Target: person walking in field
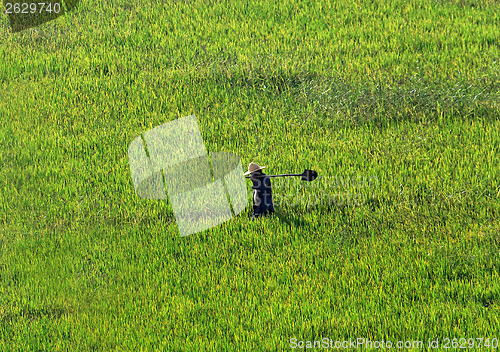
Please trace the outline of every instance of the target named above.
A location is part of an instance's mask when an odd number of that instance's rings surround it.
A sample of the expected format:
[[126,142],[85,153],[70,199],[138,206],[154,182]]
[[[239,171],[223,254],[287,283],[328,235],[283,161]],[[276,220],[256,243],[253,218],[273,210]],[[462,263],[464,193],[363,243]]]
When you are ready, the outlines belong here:
[[260,166],[257,164],[252,162],[249,164],[248,171],[243,175],[250,175],[249,177],[252,182],[253,196],[253,207],[252,220],[258,217],[273,214],[275,211],[273,203],[272,193],[272,189],[270,177],[269,177],[261,171],[266,167],[264,166]]

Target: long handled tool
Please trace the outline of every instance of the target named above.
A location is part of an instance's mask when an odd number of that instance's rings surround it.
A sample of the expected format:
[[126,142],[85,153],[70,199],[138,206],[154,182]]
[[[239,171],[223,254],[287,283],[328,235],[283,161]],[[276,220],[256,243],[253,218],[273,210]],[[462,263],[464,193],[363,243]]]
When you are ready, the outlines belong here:
[[[291,174],[271,175],[266,175],[262,177],[279,177],[296,176],[300,176],[302,181],[312,181],[316,179],[318,175],[316,171],[312,170],[307,170],[306,168],[303,173],[299,174]],[[246,176],[246,178],[250,178],[250,176]]]

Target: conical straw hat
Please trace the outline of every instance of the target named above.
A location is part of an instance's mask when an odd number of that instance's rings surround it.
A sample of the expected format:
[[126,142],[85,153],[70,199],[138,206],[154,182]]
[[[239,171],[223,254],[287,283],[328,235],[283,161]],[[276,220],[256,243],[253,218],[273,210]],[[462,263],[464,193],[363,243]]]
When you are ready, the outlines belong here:
[[248,167],[248,171],[243,175],[247,175],[259,170],[263,169],[267,166],[259,166],[258,164],[251,162]]

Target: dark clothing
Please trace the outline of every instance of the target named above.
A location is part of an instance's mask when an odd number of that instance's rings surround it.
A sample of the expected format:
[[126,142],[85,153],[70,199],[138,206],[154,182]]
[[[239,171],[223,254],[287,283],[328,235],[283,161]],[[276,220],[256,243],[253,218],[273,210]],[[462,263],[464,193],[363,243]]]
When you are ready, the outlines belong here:
[[263,171],[259,171],[251,174],[250,178],[253,184],[252,189],[254,190],[253,199],[253,217],[258,217],[262,215],[266,215],[270,213],[274,213],[274,209],[272,195],[272,191],[271,182],[270,178],[266,175],[261,172]]

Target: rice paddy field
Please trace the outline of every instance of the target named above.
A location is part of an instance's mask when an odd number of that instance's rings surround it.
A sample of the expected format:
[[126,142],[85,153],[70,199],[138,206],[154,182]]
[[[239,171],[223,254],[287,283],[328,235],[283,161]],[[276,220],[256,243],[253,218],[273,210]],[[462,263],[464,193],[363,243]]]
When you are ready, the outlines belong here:
[[[12,32],[7,14],[0,13],[0,351],[266,351],[356,349],[371,350],[390,349],[402,350],[499,349],[500,325],[500,4],[497,0],[263,1],[186,1],[84,0],[62,17],[19,32]],[[181,238],[169,200],[144,200],[136,195],[129,170],[128,145],[140,134],[162,124],[192,114],[196,115],[207,150],[238,153],[245,169],[251,161],[265,166],[268,174],[299,173],[308,168],[320,175],[313,183],[290,178],[273,178],[276,215],[250,222],[251,190],[248,182],[248,209],[219,226]]]

